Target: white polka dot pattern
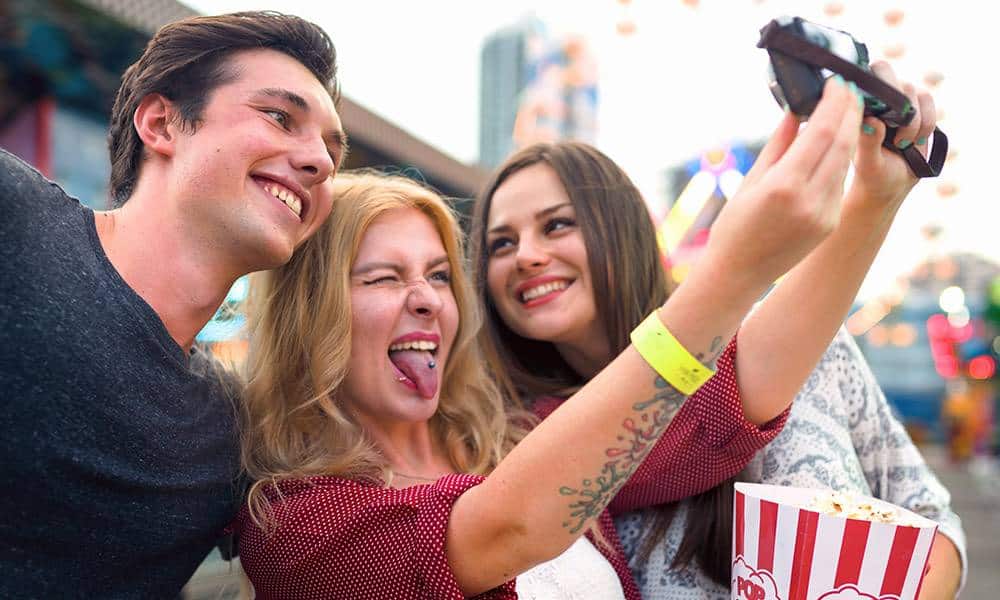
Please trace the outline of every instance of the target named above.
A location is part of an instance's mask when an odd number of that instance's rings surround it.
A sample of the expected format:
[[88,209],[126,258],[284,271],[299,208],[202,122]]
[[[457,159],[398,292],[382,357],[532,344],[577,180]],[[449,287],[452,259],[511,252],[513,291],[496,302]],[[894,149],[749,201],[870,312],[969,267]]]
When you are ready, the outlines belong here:
[[[462,599],[443,548],[452,504],[461,494],[484,479],[477,475],[449,475],[432,484],[397,490],[370,483],[325,476],[280,483],[283,499],[272,498],[278,528],[268,536],[253,524],[245,508],[237,518],[241,563],[254,584],[257,599],[352,599],[367,598]],[[717,373],[695,395],[688,399],[653,450],[611,504],[611,511],[617,513],[676,500],[704,491],[736,474],[779,432],[787,418],[788,410],[762,428],[749,423],[743,416],[735,372],[736,338],[718,360]],[[640,600],[639,591],[631,575],[609,511],[604,511],[596,522],[606,544],[587,535],[616,570],[627,600]],[[478,597],[490,600],[517,599],[514,580]],[[534,410],[543,420],[564,400],[547,396],[534,402]]]
[[[280,599],[462,599],[444,552],[445,533],[452,505],[461,494],[485,478],[472,475],[449,475],[432,484],[400,489],[384,488],[376,484],[333,477],[321,477],[281,482],[280,487],[284,500],[273,498],[277,528],[269,535],[255,526],[244,508],[238,519],[241,563],[254,586],[257,600]],[[516,599],[512,581],[479,597],[490,600]]]

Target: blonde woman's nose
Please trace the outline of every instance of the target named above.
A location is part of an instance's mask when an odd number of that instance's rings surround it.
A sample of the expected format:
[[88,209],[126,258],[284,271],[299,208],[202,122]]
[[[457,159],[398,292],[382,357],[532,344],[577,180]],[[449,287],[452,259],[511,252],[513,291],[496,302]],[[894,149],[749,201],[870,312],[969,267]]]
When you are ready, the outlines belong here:
[[407,307],[413,314],[428,317],[437,315],[441,310],[443,303],[437,291],[427,280],[422,278],[410,284],[409,289],[409,294],[407,300]]

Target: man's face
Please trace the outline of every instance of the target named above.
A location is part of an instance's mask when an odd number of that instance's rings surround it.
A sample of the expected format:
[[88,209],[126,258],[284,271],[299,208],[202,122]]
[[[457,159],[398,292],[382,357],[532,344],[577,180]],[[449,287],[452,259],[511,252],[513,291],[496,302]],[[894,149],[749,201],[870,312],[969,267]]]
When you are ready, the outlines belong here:
[[282,52],[264,49],[239,52],[228,59],[238,75],[236,79],[211,91],[196,132],[178,132],[166,195],[174,200],[174,208],[190,235],[198,236],[196,243],[214,248],[245,272],[274,267],[287,261],[295,248],[317,229],[330,214],[332,199],[332,178],[345,150],[346,139],[332,99],[317,78],[302,64]]

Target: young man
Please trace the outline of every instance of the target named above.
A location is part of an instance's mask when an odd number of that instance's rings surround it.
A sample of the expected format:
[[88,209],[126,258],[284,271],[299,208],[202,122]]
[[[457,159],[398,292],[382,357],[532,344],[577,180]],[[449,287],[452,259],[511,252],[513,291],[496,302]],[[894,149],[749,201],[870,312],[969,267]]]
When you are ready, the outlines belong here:
[[312,23],[272,12],[191,18],[163,27],[124,76],[114,107],[109,133],[115,210],[94,213],[10,154],[0,151],[0,377],[3,388],[0,424],[0,597],[175,598],[239,505],[239,450],[235,406],[203,356],[191,349],[194,339],[240,275],[279,265],[324,222],[331,208],[331,179],[345,151],[345,139],[336,109],[335,51],[327,35]]

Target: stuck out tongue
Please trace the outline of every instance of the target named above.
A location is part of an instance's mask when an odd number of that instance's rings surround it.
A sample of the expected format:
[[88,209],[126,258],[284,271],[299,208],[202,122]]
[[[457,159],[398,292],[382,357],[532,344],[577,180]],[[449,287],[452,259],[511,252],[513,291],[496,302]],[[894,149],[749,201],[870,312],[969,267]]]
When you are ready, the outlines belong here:
[[421,396],[428,399],[433,398],[437,392],[439,383],[438,369],[432,369],[427,366],[434,359],[430,352],[422,351],[406,350],[402,351],[391,352],[389,356],[392,361],[400,371],[415,383]]

